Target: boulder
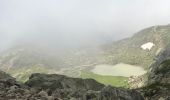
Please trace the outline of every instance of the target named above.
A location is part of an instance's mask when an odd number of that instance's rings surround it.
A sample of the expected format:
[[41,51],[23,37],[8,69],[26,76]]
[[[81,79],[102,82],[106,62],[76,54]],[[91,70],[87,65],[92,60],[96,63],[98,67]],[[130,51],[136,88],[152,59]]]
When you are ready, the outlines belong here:
[[30,86],[31,87],[43,89],[51,89],[52,91],[58,89],[64,89],[81,90],[83,89],[90,90],[88,89],[93,90],[101,90],[104,86],[103,84],[99,83],[92,79],[86,79],[74,78],[70,78],[63,75],[51,74],[45,74],[35,73],[37,74],[32,74],[28,81],[27,80],[26,85]]

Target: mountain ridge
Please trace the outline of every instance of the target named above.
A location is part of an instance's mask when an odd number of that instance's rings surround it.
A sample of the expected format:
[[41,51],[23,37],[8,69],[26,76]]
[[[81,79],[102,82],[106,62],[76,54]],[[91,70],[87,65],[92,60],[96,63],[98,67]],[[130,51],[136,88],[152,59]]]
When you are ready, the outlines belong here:
[[[78,49],[66,50],[68,52],[58,52],[54,50],[51,51],[51,50],[40,48],[37,46],[20,46],[13,49],[8,50],[4,53],[1,53],[0,60],[0,69],[9,73],[16,77],[17,79],[22,81],[26,81],[31,74],[32,73],[40,72],[42,73],[59,74],[63,74],[68,76],[77,77],[81,77],[81,72],[82,70],[89,71],[96,65],[103,64],[109,64],[114,65],[120,63],[125,63],[133,65],[137,65],[149,70],[149,66],[153,63],[156,55],[163,51],[167,44],[170,43],[170,25],[163,25],[159,26],[153,26],[142,30],[138,32],[131,37],[121,40],[99,47]],[[140,46],[148,42],[152,42],[156,45],[150,50],[152,51],[144,50]],[[28,70],[32,70],[28,72],[30,73],[24,75],[22,72],[27,73]],[[16,51],[20,51],[20,52],[15,55]],[[19,67],[22,70],[18,70]]]

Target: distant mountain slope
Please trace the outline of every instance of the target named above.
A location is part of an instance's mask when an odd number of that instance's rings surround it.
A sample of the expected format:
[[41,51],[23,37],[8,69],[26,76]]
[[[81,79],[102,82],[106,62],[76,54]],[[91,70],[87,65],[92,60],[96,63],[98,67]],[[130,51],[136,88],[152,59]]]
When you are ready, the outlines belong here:
[[101,60],[97,58],[99,57],[101,51],[99,49],[93,48],[74,49],[72,49],[60,51],[54,49],[54,50],[47,49],[43,47],[28,45],[24,46],[18,46],[10,49],[0,54],[0,64],[1,68],[15,68],[26,67],[39,66],[43,67],[59,69],[64,67],[77,66],[81,66],[90,65],[96,63],[96,61],[97,61]]
[[45,50],[44,48],[40,48],[32,46],[18,46],[14,48],[12,48],[10,49],[2,53],[1,52],[0,59],[0,69],[4,71],[9,73],[20,81],[26,81],[31,74],[36,72],[47,73],[55,73],[55,70],[59,70],[64,66],[61,60],[59,55],[55,55],[55,56],[49,51]]
[[[106,61],[108,63],[114,64],[117,63],[122,62],[134,65],[139,65],[145,67],[143,68],[147,68],[152,64],[153,60],[157,54],[159,54],[160,51],[164,49],[166,45],[170,43],[170,25],[167,25],[163,26],[154,26],[143,30],[137,33],[133,36],[129,38],[124,39],[113,43],[114,44],[110,44],[102,47],[106,50],[105,51]],[[151,42],[155,44],[154,45],[150,51],[148,50],[144,50],[140,47],[144,44],[149,43],[147,42]]]
[[17,46],[19,47],[12,48],[7,51],[3,52],[0,57],[0,63],[1,61],[0,65],[1,67],[10,69],[11,68],[16,68],[38,66],[46,67],[50,68],[55,67],[59,65],[61,65],[59,59],[56,57],[49,54],[51,53],[49,53],[43,49],[41,48],[26,46]]
[[80,70],[81,70],[87,67],[97,64],[97,61],[100,61],[99,56],[98,56],[100,52],[98,49],[92,48],[86,48],[85,50],[81,49],[75,49],[59,51],[60,50],[52,50],[37,46],[30,45],[26,45],[24,46],[19,46],[12,48],[8,49],[8,50],[1,53],[0,56],[0,69],[11,74],[19,80],[22,81],[26,81],[31,74],[32,73],[40,72],[41,73],[53,73],[64,74],[69,76],[78,77],[80,76]]

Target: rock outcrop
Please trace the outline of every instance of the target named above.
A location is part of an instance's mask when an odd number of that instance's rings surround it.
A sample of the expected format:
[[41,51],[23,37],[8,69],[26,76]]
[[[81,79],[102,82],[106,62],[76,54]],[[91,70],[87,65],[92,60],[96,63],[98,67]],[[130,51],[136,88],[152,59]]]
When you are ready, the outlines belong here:
[[51,74],[45,74],[35,73],[37,74],[32,74],[29,79],[26,83],[28,86],[35,88],[39,88],[44,90],[49,89],[53,91],[53,90],[58,89],[64,89],[81,90],[93,90],[97,91],[101,90],[104,86],[104,85],[99,83],[92,79],[86,79],[74,78],[70,78],[63,75]]
[[147,85],[144,89],[143,94],[144,92],[145,97],[149,99],[150,100],[170,100],[170,44],[165,50],[156,57],[156,61],[150,68],[150,69]]
[[32,89],[31,89],[27,86],[24,84],[20,83],[15,80],[16,79],[12,77],[4,72],[0,71],[0,100],[55,100],[53,99],[48,99],[51,97],[43,95],[42,96],[42,92],[37,92],[36,90]]

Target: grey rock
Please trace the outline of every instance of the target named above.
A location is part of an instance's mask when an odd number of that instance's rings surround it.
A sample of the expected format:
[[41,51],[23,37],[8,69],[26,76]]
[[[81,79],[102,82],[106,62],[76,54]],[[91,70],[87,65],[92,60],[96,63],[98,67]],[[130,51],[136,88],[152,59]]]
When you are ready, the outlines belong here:
[[144,92],[144,96],[150,100],[157,100],[161,99],[160,100],[164,98],[164,100],[169,100],[165,98],[168,98],[170,95],[170,45],[168,45],[166,49],[157,56],[155,63],[152,64],[151,67],[152,70],[148,73],[149,75],[147,83],[142,92],[143,94]]

